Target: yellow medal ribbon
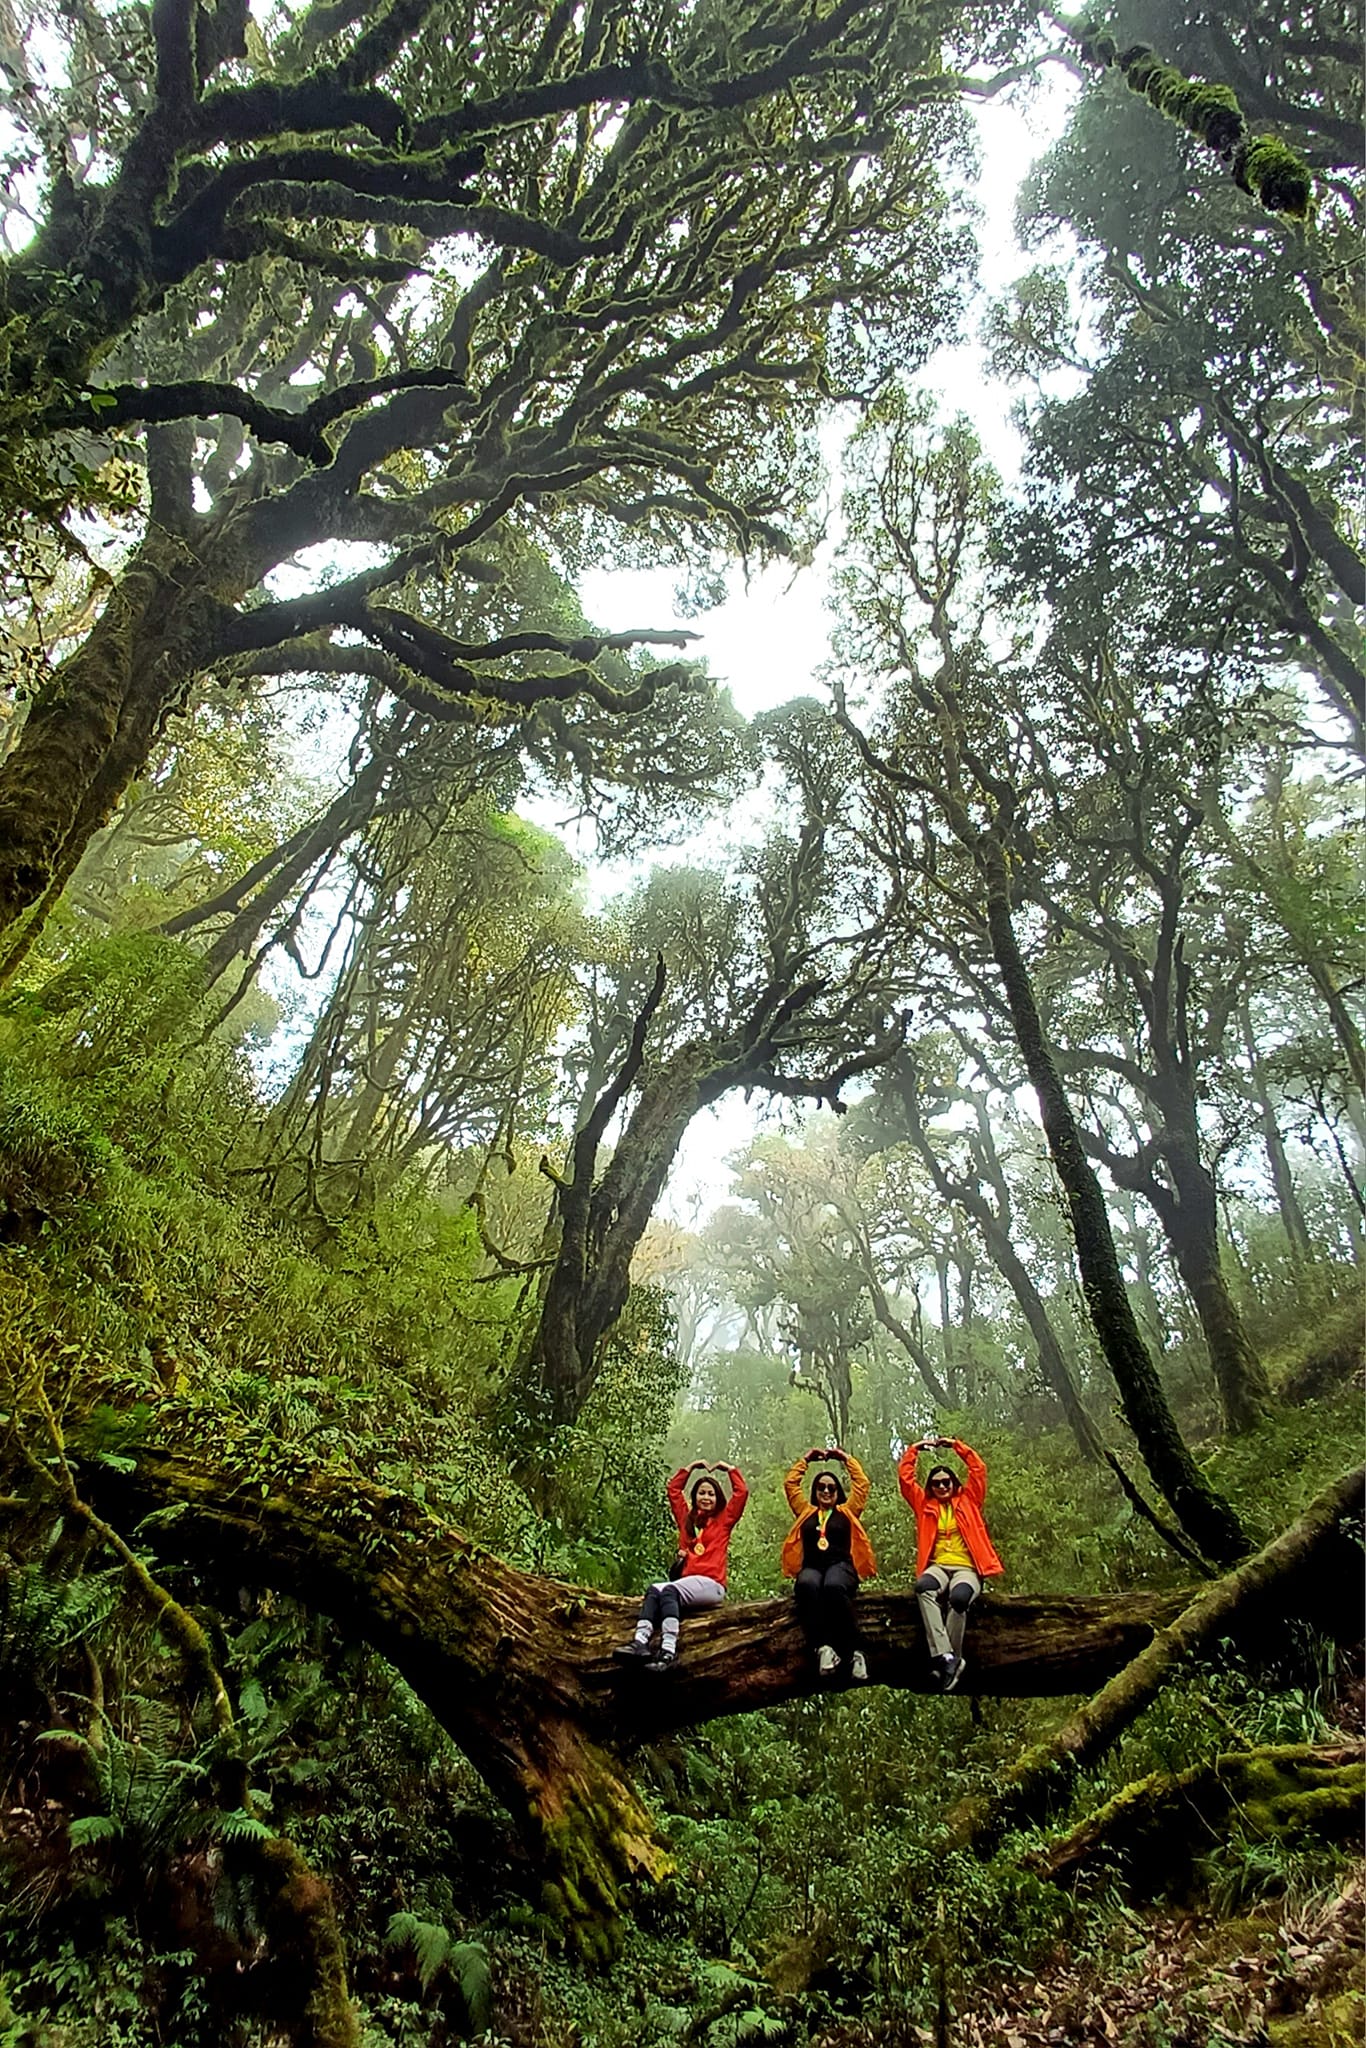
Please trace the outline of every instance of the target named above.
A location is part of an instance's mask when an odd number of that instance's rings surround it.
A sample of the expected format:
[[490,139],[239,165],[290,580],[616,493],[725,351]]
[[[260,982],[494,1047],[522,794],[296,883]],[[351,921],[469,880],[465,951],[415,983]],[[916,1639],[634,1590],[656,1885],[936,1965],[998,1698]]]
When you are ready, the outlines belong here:
[[826,1551],[830,1548],[829,1542],[825,1534],[826,1527],[831,1509],[817,1509],[817,1515],[819,1532],[816,1546],[819,1551]]

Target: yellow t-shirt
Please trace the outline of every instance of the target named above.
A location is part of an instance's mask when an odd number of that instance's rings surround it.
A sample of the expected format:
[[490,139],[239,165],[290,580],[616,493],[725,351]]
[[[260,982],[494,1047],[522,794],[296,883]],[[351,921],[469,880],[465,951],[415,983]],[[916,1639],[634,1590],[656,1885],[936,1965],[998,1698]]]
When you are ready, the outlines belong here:
[[929,1562],[945,1569],[965,1568],[974,1570],[973,1561],[959,1529],[952,1502],[942,1502],[938,1508],[938,1529]]

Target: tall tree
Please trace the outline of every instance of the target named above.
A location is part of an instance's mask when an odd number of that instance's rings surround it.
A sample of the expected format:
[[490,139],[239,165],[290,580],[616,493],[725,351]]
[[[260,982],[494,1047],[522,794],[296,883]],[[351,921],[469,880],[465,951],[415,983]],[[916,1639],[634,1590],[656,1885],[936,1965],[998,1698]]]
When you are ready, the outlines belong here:
[[1232,1507],[1209,1488],[1182,1436],[1127,1296],[1104,1199],[1047,1032],[1019,927],[1022,877],[1037,857],[1021,770],[1024,736],[1005,714],[999,682],[1002,664],[985,643],[985,590],[972,584],[993,488],[970,431],[961,423],[933,447],[926,444],[924,411],[893,392],[869,418],[856,449],[862,485],[848,497],[849,539],[840,585],[844,622],[836,687],[865,687],[872,677],[893,679],[872,741],[842,707],[841,722],[859,748],[868,773],[865,846],[885,866],[894,918],[924,931],[923,904],[948,913],[947,951],[992,1012],[1005,1008],[1038,1103],[1049,1149],[1066,1195],[1087,1306],[1148,1470],[1192,1540],[1215,1559],[1239,1555],[1248,1543]]
[[[583,12],[397,0],[366,23],[318,4],[264,36],[239,1],[160,0],[151,13],[117,11],[118,52],[94,107],[64,89],[26,115],[56,149],[41,232],[6,268],[10,441],[65,419],[141,430],[148,486],[147,516],[96,624],[35,697],[18,745],[0,772],[0,926],[11,922],[63,880],[144,759],[160,726],[210,671],[292,663],[301,674],[362,674],[427,715],[508,718],[582,698],[626,720],[695,688],[695,672],[675,664],[615,685],[598,665],[606,648],[529,604],[511,635],[469,631],[470,598],[497,568],[485,547],[504,522],[540,532],[569,559],[648,546],[658,560],[780,552],[799,543],[811,494],[821,405],[880,376],[891,351],[915,359],[943,326],[964,244],[950,223],[934,162],[956,128],[935,13],[911,1],[843,0],[831,10],[615,5]],[[287,597],[265,587],[286,562],[303,565]],[[70,134],[81,125],[93,138],[83,170]],[[332,573],[338,545],[366,565]]]

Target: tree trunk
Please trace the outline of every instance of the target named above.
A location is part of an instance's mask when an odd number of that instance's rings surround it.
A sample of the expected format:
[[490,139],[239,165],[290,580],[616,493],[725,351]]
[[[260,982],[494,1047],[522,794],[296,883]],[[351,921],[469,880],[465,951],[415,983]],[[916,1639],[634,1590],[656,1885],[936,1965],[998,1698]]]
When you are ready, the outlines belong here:
[[860,1236],[858,1253],[859,1265],[876,1319],[903,1349],[915,1367],[936,1409],[946,1411],[951,1407],[948,1391],[939,1379],[924,1348],[893,1310],[877,1274],[866,1237]]
[[1165,1205],[1169,1212],[1168,1228],[1175,1263],[1194,1303],[1218,1387],[1224,1426],[1230,1435],[1248,1434],[1265,1420],[1272,1403],[1268,1374],[1249,1339],[1224,1275],[1218,1241],[1215,1183],[1202,1161],[1186,1159],[1180,1173],[1172,1161],[1173,1178],[1178,1182],[1179,1201]]
[[[1360,1519],[1366,1470],[1358,1469],[1331,1485],[1290,1529],[1200,1594],[1170,1624],[1159,1628],[1145,1649],[1047,1739],[1024,1754],[998,1790],[979,1801],[965,1801],[952,1817],[962,1839],[987,1854],[1007,1829],[1040,1820],[1070,1796],[1080,1773],[1106,1752],[1184,1662],[1225,1639],[1243,1634],[1265,1651],[1267,1640],[1281,1637],[1286,1619],[1311,1619],[1330,1630],[1360,1632]],[[1343,1599],[1343,1579],[1353,1591]]]
[[1155,1367],[1140,1334],[1123,1281],[1101,1187],[1086,1156],[1078,1126],[1043,1031],[1033,988],[1014,930],[1005,853],[997,840],[985,834],[978,848],[986,883],[987,911],[992,946],[1023,1059],[1037,1097],[1050,1153],[1065,1192],[1087,1307],[1118,1389],[1124,1413],[1152,1479],[1193,1541],[1214,1561],[1227,1564],[1252,1547],[1232,1507],[1207,1484],[1182,1438]]
[[[818,1690],[790,1600],[745,1603],[687,1621],[680,1666],[667,1677],[613,1664],[611,1650],[628,1635],[636,1604],[517,1572],[401,1494],[324,1473],[263,1482],[200,1464],[176,1453],[142,1450],[132,1474],[91,1463],[82,1481],[105,1509],[129,1517],[174,1504],[178,1512],[154,1524],[157,1545],[222,1582],[272,1585],[367,1641],[397,1667],[513,1814],[545,1875],[547,1902],[590,1953],[610,1944],[624,1885],[661,1880],[669,1865],[619,1759],[618,1750],[724,1715],[771,1707]],[[1354,1497],[1346,1484],[1289,1535],[1191,1606],[1189,1591],[1069,1600],[985,1597],[972,1622],[971,1691],[995,1696],[1061,1696],[1091,1690],[1114,1673],[1131,1694],[1148,1645],[1160,1653],[1158,1684],[1177,1653],[1250,1623],[1265,1630],[1266,1592],[1282,1604],[1293,1581],[1331,1577],[1337,1517]],[[860,1626],[874,1682],[929,1692],[928,1664],[914,1595],[861,1593]],[[1236,1588],[1201,1633],[1192,1620],[1229,1587]],[[1334,1584],[1335,1611],[1356,1613]]]
[[88,639],[65,661],[30,709],[19,743],[0,769],[0,931],[4,931],[72,872],[81,854],[145,759],[161,722],[217,650],[218,603],[203,586],[194,557],[180,540],[154,532],[140,547],[122,574]]
[[1239,1011],[1244,1047],[1248,1061],[1250,1089],[1258,1110],[1269,1169],[1292,1263],[1299,1266],[1312,1262],[1313,1248],[1290,1170],[1288,1158],[1275,1111],[1264,1084],[1249,1002],[1244,994]]
[[1189,1076],[1164,1062],[1168,1069],[1154,1077],[1153,1094],[1160,1120],[1160,1136],[1154,1140],[1170,1175],[1170,1186],[1157,1177],[1152,1160],[1125,1161],[1107,1147],[1103,1154],[1117,1180],[1148,1200],[1159,1218],[1179,1274],[1194,1305],[1218,1387],[1224,1426],[1231,1435],[1246,1434],[1264,1422],[1273,1400],[1267,1373],[1248,1337],[1222,1268],[1219,1243],[1217,1191],[1214,1178],[1201,1157],[1195,1101]]

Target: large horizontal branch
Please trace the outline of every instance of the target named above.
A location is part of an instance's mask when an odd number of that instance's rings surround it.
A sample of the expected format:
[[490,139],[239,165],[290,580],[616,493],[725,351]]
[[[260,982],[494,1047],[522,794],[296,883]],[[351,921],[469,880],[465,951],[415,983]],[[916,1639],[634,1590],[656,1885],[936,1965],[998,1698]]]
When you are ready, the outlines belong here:
[[156,424],[187,418],[236,417],[260,439],[282,443],[304,459],[321,466],[331,463],[334,451],[324,436],[325,427],[385,395],[415,388],[465,388],[463,379],[448,369],[436,368],[404,371],[338,387],[297,412],[271,406],[238,385],[199,380],[141,386],[124,385],[91,390],[81,402],[47,413],[48,426],[110,429],[131,423]]
[[[417,618],[388,606],[363,606],[341,621],[371,639],[419,678],[416,694],[411,688],[400,691],[406,701],[440,719],[448,705],[475,697],[523,711],[544,702],[561,703],[582,695],[613,714],[634,714],[647,708],[662,687],[704,687],[695,669],[685,663],[668,664],[639,679],[633,689],[616,688],[590,666],[593,654],[580,655],[577,666],[563,671],[510,676],[470,664],[456,654],[466,648]],[[579,645],[599,651],[609,645],[630,645],[633,635],[586,637]],[[649,636],[657,644],[677,644],[693,636],[660,633]],[[527,635],[518,638],[552,640],[552,636]]]
[[[220,1584],[272,1586],[369,1643],[395,1665],[512,1812],[564,1892],[611,1916],[625,1880],[658,1877],[666,1867],[649,1822],[619,1764],[620,1750],[714,1718],[770,1707],[817,1690],[791,1599],[736,1604],[687,1622],[679,1667],[664,1678],[613,1662],[612,1651],[627,1635],[637,1604],[519,1572],[406,1496],[340,1475],[298,1469],[272,1476],[217,1467],[172,1452],[143,1448],[127,1471],[96,1460],[82,1468],[82,1486],[104,1513],[127,1526],[144,1517],[140,1538]],[[1192,1608],[1190,1591],[1067,1599],[985,1597],[973,1618],[968,1688],[984,1696],[1056,1696],[1088,1691],[1135,1666]],[[873,1683],[929,1691],[928,1663],[914,1594],[862,1592],[858,1612]],[[1276,1567],[1264,1564],[1259,1584],[1279,1613],[1334,1561],[1335,1519],[1321,1515],[1282,1539]],[[1237,1635],[1246,1617],[1266,1636],[1267,1602],[1226,1603],[1220,1633]],[[1345,1611],[1336,1582],[1330,1597]]]

